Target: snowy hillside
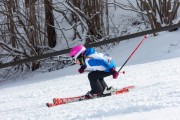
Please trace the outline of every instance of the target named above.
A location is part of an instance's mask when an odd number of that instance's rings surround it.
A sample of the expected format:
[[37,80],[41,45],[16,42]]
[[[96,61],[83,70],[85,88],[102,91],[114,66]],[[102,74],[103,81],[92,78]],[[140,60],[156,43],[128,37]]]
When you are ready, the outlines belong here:
[[[142,45],[132,57],[128,63],[123,69],[127,73],[123,75],[120,75],[117,80],[113,80],[111,76],[105,79],[109,86],[113,86],[119,88],[131,85],[135,85],[136,88],[128,93],[120,95],[113,96],[91,100],[73,103],[52,108],[47,108],[45,104],[47,102],[51,102],[53,97],[67,97],[86,94],[85,93],[90,90],[89,83],[87,76],[88,73],[78,74],[77,69],[80,67],[76,65],[61,70],[49,73],[34,75],[28,77],[22,80],[12,81],[8,81],[0,83],[0,119],[3,120],[77,120],[87,120],[85,119],[94,120],[180,120],[180,114],[179,116],[180,106],[180,38],[179,40],[180,31],[170,33],[168,32],[162,32],[159,36],[155,37],[150,36]],[[123,41],[109,52],[117,62],[118,68],[119,68],[142,39],[141,37],[127,41]]]

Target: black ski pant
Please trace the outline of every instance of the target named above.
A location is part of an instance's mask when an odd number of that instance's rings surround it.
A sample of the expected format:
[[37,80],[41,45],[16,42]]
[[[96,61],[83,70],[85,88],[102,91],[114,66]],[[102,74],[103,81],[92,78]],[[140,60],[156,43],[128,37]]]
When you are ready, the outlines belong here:
[[107,86],[106,82],[104,81],[104,77],[106,77],[112,75],[112,73],[111,72],[97,71],[93,71],[88,74],[88,78],[90,83],[91,89],[91,93],[94,94],[99,94],[103,93],[104,90]]

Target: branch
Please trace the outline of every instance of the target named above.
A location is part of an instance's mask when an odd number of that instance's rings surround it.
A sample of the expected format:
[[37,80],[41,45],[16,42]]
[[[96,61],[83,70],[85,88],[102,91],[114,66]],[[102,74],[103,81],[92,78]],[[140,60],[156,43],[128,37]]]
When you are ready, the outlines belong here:
[[[11,53],[12,56],[15,56],[20,55],[20,56],[24,55],[24,52],[21,51],[14,48],[12,48],[7,45],[3,42],[0,41],[0,46],[5,50],[10,53]],[[25,56],[26,56],[26,55],[25,54]]]
[[107,4],[112,4],[117,6],[124,10],[136,12],[138,13],[148,15],[144,12],[142,12],[137,9],[136,10],[134,6],[133,8],[129,7],[132,6],[131,2],[130,4],[129,2],[130,6],[126,5],[115,2],[116,3],[107,2],[103,2]]

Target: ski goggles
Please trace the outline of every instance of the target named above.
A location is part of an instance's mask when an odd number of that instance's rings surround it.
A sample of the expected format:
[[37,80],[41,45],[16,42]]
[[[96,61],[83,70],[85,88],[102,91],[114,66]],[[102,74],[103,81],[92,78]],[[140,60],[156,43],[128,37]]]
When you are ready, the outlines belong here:
[[82,57],[81,58],[77,58],[73,57],[72,58],[73,63],[80,63],[78,64],[83,65],[84,63],[84,61]]
[[77,62],[77,59],[74,57],[72,57],[72,62],[75,63]]

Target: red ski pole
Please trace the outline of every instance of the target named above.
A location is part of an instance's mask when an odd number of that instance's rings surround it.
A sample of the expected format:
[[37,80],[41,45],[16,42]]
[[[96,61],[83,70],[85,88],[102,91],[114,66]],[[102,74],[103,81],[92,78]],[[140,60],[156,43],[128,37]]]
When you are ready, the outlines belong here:
[[[146,34],[142,40],[134,50],[127,59],[121,67],[118,72],[122,71],[121,70],[129,60],[136,51],[147,37]],[[124,73],[122,74],[125,74],[125,72],[123,70]]]

